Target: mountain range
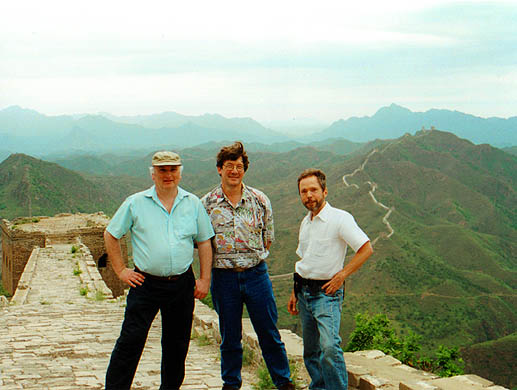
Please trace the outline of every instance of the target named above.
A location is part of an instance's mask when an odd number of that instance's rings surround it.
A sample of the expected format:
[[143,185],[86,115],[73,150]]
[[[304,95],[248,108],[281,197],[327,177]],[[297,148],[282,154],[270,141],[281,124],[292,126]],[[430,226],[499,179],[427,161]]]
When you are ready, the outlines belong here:
[[[342,336],[345,342],[354,326],[353,316],[358,312],[385,313],[401,333],[412,331],[422,336],[423,349],[430,351],[441,344],[461,347],[470,372],[477,372],[487,366],[492,367],[491,372],[482,375],[508,387],[517,385],[512,369],[517,363],[517,357],[511,352],[517,328],[517,157],[486,144],[476,145],[449,132],[425,130],[392,139],[379,139],[365,143],[346,143],[339,139],[310,146],[278,143],[287,150],[250,149],[250,166],[245,179],[247,184],[262,190],[270,197],[275,215],[275,240],[268,261],[271,275],[279,275],[293,272],[299,224],[306,212],[300,201],[296,185],[297,175],[307,167],[320,167],[326,172],[330,204],[351,212],[374,243],[374,256],[347,282],[342,317]],[[126,196],[150,185],[148,168],[152,152],[143,150],[129,155],[101,154],[94,157],[72,155],[59,161],[61,165],[73,167],[74,172],[55,163],[20,154],[12,155],[0,165],[0,215],[9,218],[72,211],[104,211],[110,215]],[[185,167],[181,186],[201,196],[220,182],[215,167],[215,156],[222,143],[214,142],[179,150]],[[286,304],[293,283],[290,277],[273,280],[279,311],[279,326],[300,332],[299,320],[287,313]],[[479,359],[475,351],[483,351],[491,358]]]
[[477,144],[487,143],[499,147],[508,147],[517,145],[517,116],[506,119],[500,118],[482,118],[456,111],[432,109],[425,112],[413,112],[406,108],[393,104],[388,107],[381,108],[372,117],[353,117],[346,120],[341,119],[335,122],[328,128],[317,134],[317,139],[340,137],[357,142],[364,142],[379,138],[383,139],[396,138],[407,132],[413,134],[423,127],[429,129],[433,127],[440,130],[451,132],[462,138],[467,139]]
[[88,153],[127,152],[145,149],[149,152],[159,145],[170,145],[174,150],[209,142],[218,142],[238,139],[248,143],[283,145],[279,151],[291,150],[303,144],[312,145],[317,142],[329,143],[328,139],[343,139],[357,143],[362,143],[378,139],[398,138],[406,133],[412,134],[424,127],[448,131],[476,143],[486,143],[499,147],[517,146],[517,117],[504,118],[482,118],[455,111],[431,109],[425,112],[413,112],[403,107],[393,104],[382,108],[370,117],[340,119],[327,128],[309,135],[294,136],[292,128],[289,135],[267,128],[251,118],[226,118],[217,114],[206,114],[198,116],[187,116],[172,112],[149,115],[125,116],[115,116],[107,113],[97,114],[47,116],[32,110],[13,106],[0,110],[0,158],[16,152],[42,157],[51,154],[61,157],[75,154]]

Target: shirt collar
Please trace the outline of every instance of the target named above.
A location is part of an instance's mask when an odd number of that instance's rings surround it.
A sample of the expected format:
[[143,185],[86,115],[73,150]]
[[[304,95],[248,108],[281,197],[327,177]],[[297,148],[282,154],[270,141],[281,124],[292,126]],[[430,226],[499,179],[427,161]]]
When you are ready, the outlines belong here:
[[[220,183],[216,191],[216,198],[217,203],[220,203],[225,200],[229,203],[231,204],[228,199],[226,195],[222,189],[222,185]],[[242,195],[241,199],[239,203],[245,203],[245,202],[250,200],[252,195],[251,195],[250,191],[244,183],[242,183]]]
[[[331,207],[327,200],[326,203],[324,207],[320,211],[313,219],[313,220],[317,218],[321,219],[323,223],[324,222],[327,222]],[[311,221],[311,213],[310,210],[307,216],[308,221]]]
[[[151,198],[156,202],[160,204],[161,204],[157,195],[156,188],[154,184],[153,186],[148,189],[144,191],[144,196]],[[189,195],[189,193],[178,186],[178,193],[175,200],[175,203],[181,200]]]

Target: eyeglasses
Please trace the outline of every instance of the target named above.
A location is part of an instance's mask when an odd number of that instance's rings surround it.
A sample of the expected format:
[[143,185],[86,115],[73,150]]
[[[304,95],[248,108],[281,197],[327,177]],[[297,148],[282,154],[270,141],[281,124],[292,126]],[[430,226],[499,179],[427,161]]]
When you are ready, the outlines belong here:
[[235,165],[230,163],[228,163],[223,165],[223,168],[229,171],[233,171],[235,169],[239,172],[243,172],[244,170],[244,166],[240,164]]

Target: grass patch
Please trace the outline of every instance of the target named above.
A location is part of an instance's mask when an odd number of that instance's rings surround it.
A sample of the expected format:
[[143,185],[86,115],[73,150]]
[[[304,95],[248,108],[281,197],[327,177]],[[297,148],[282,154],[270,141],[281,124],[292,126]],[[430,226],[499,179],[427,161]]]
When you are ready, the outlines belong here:
[[[252,384],[255,390],[273,390],[277,388],[272,381],[268,370],[263,360],[257,371],[257,376],[259,380],[256,384]],[[289,365],[291,374],[291,380],[297,390],[301,387],[296,383],[297,369],[296,364],[290,361]]]
[[255,355],[255,354],[254,350],[249,347],[245,344],[243,344],[243,346],[242,365],[246,367],[251,365],[254,363]]
[[74,276],[78,276],[78,275],[82,274],[82,270],[81,270],[78,262],[76,262],[76,266],[74,267],[73,272]]
[[19,225],[29,223],[37,223],[41,220],[39,218],[35,217],[30,217],[26,218],[19,218],[13,221],[14,225]]
[[95,301],[104,301],[105,299],[105,295],[102,291],[98,290],[96,290],[95,297]]
[[0,295],[2,295],[8,297],[8,298],[12,296],[11,295],[8,291],[4,289],[2,284],[0,280]]
[[88,287],[81,287],[79,291],[79,292],[81,296],[85,296],[87,295],[89,291]]
[[197,335],[196,333],[196,340],[199,346],[205,346],[212,345],[213,343],[212,339],[207,335],[205,334]]

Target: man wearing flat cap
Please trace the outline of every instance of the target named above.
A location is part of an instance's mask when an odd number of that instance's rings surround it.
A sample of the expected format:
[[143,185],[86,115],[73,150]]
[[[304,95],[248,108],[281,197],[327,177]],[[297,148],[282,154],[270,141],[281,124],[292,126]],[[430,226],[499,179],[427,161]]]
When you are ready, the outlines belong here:
[[[210,286],[212,261],[211,238],[214,234],[210,220],[199,198],[178,186],[181,180],[182,166],[180,157],[175,153],[167,151],[156,152],[152,159],[151,174],[154,185],[149,189],[129,196],[115,213],[104,234],[106,249],[113,268],[118,277],[130,286],[122,329],[113,351],[106,375],[106,390],[130,389],[151,325],[158,311],[162,314],[162,333],[161,390],[179,390],[184,378],[186,357],[189,345],[194,305],[194,298],[203,299],[207,294]],[[119,239],[130,230],[135,268],[131,269],[124,266]],[[200,277],[196,281],[192,269],[194,243],[197,243],[200,262]]]

